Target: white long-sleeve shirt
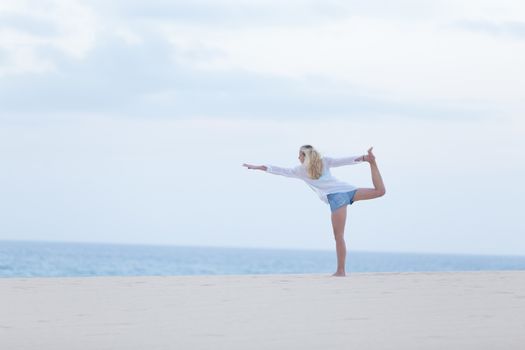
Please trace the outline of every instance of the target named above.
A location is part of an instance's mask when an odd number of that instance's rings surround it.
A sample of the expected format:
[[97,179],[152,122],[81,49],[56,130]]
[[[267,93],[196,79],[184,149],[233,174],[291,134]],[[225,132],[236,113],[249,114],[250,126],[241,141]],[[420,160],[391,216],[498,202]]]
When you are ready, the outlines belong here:
[[270,165],[265,165],[268,173],[301,179],[319,196],[321,200],[328,204],[327,195],[331,193],[346,192],[356,189],[356,187],[352,185],[339,180],[332,175],[329,168],[357,164],[363,162],[356,160],[362,156],[350,156],[352,157],[337,158],[323,157],[322,159],[323,165],[322,174],[319,179],[312,179],[308,176],[306,167],[302,164],[292,168],[286,168]]

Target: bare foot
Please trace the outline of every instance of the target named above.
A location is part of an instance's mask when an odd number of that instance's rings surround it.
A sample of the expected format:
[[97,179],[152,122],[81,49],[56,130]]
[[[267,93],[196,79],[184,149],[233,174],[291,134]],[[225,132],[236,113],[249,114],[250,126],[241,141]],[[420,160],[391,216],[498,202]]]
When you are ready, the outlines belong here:
[[371,163],[375,162],[375,156],[372,151],[373,149],[373,147],[371,147],[367,152],[368,154],[364,156],[364,161]]
[[333,276],[342,277],[346,276],[345,272],[335,272],[335,273],[331,275]]

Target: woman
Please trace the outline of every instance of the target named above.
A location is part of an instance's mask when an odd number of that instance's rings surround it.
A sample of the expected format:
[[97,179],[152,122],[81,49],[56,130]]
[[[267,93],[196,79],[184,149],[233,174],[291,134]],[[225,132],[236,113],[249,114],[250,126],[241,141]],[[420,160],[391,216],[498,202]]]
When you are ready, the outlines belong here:
[[[333,230],[336,243],[337,261],[337,270],[332,276],[345,276],[346,245],[344,239],[344,231],[348,206],[357,201],[382,197],[385,193],[385,188],[371,146],[366,155],[338,158],[322,157],[316,149],[310,145],[305,145],[300,148],[298,159],[302,164],[293,168],[284,168],[268,165],[257,166],[248,164],[242,164],[249,169],[262,170],[274,174],[301,179],[307,183],[318,195],[321,199],[329,205],[332,213],[331,217]],[[375,188],[359,188],[334,178],[330,172],[330,168],[339,166],[357,164],[364,162],[369,162],[371,169],[372,181]]]

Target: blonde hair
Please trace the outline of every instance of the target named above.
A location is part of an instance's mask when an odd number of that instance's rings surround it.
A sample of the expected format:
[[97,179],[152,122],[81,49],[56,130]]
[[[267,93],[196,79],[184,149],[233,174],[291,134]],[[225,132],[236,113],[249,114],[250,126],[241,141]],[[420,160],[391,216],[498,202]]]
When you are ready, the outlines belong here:
[[303,145],[300,149],[300,153],[304,154],[304,164],[306,167],[308,176],[312,179],[318,179],[322,176],[323,166],[321,155],[313,146],[309,145]]

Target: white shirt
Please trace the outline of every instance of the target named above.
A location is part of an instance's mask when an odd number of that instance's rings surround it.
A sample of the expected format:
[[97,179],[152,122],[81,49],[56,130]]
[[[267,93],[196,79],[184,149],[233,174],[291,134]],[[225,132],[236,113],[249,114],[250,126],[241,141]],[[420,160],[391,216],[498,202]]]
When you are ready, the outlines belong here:
[[363,162],[356,160],[362,156],[352,156],[350,157],[338,158],[322,157],[323,165],[322,174],[319,179],[312,179],[308,176],[306,167],[303,165],[299,165],[293,168],[285,168],[269,165],[265,165],[268,173],[301,179],[319,196],[321,200],[328,204],[327,194],[352,191],[356,189],[357,187],[339,180],[332,175],[330,171],[330,167],[337,167],[345,165],[351,165]]

